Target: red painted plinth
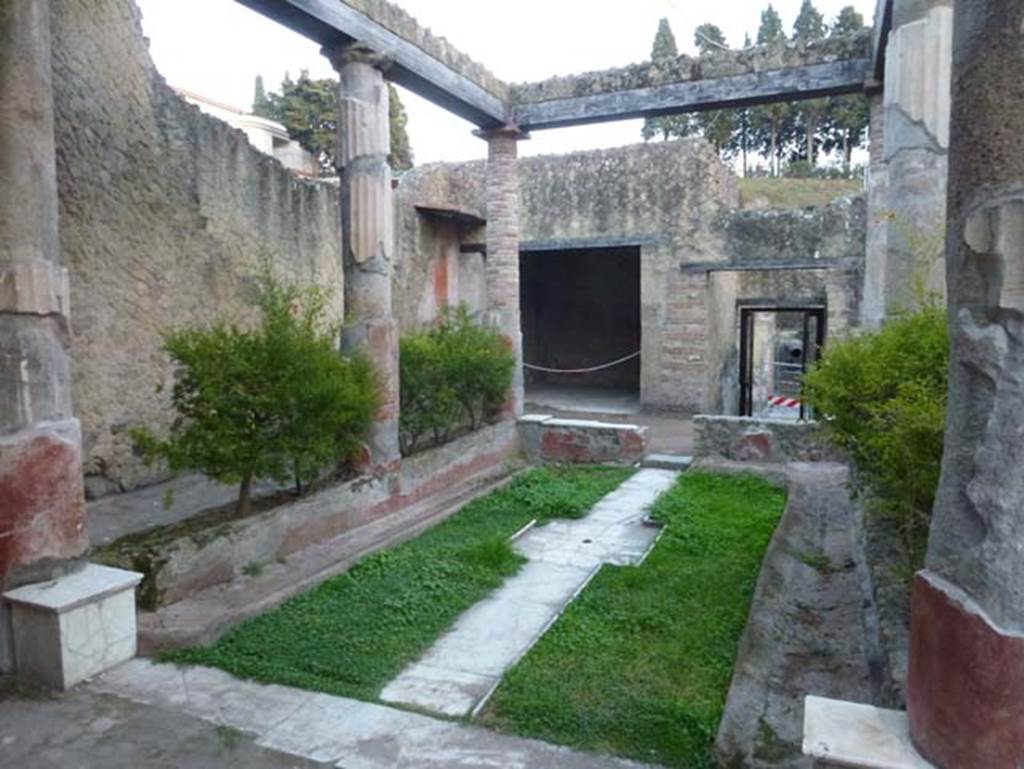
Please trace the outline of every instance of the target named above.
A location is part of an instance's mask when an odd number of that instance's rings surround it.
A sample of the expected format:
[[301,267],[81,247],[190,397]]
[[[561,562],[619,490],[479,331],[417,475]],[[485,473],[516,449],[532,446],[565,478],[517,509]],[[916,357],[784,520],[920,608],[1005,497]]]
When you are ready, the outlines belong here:
[[907,693],[912,740],[921,754],[941,769],[1020,769],[1024,764],[1024,636],[1004,633],[994,626],[968,596],[942,579],[924,570],[916,576],[913,596],[910,659]]
[[76,422],[53,431],[41,430],[26,431],[0,443],[0,586],[12,568],[47,558],[61,559],[79,556],[87,546],[86,513],[83,495],[81,453]]

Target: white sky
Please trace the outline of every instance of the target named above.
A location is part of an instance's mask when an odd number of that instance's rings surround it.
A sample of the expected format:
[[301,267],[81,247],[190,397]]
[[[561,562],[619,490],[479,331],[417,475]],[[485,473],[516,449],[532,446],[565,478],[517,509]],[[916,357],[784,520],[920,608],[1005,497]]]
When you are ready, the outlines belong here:
[[[510,3],[491,0],[398,0],[399,5],[505,81],[518,82],[630,64],[648,59],[659,18],[668,17],[682,53],[693,53],[693,28],[708,21],[722,28],[730,45],[741,46],[745,32],[755,37],[764,1],[756,0],[522,0]],[[255,75],[262,74],[268,90],[276,90],[286,71],[295,76],[304,68],[315,78],[334,75],[315,44],[231,0],[136,0],[143,13],[143,24],[156,65],[171,84],[248,110],[251,105]],[[409,133],[417,163],[484,158],[485,144],[471,135],[472,125],[408,92],[401,92],[409,117]],[[542,131],[521,146],[521,154],[528,155],[623,145],[640,141],[640,120]],[[843,5],[853,4],[870,25],[876,0],[815,0],[829,24]],[[801,0],[773,0],[789,33]]]

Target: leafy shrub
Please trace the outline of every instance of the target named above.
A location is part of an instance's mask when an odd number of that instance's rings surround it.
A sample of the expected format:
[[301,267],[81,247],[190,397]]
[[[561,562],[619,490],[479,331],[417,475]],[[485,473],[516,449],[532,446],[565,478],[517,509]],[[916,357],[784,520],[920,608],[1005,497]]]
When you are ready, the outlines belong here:
[[891,518],[897,525],[911,568],[916,568],[922,561],[931,511],[939,479],[945,423],[949,347],[946,310],[935,302],[927,302],[919,311],[894,318],[878,331],[867,333],[830,346],[819,363],[805,376],[806,397],[819,415],[829,438],[848,453],[855,465],[858,487],[869,495],[872,510]]
[[259,282],[260,324],[251,330],[221,321],[208,328],[187,328],[168,333],[164,347],[177,366],[172,402],[179,416],[165,439],[158,438],[144,428],[133,431],[136,447],[150,462],[165,460],[174,472],[197,470],[220,482],[240,484],[237,509],[240,516],[249,513],[251,484],[254,479],[294,480],[299,493],[329,465],[354,456],[379,404],[379,389],[371,365],[361,357],[343,358],[335,347],[339,329],[324,322],[326,296],[317,289],[278,284],[265,271]]
[[446,309],[438,323],[432,328],[407,335],[402,339],[400,349],[400,435],[403,454],[413,453],[427,437],[437,444],[446,442],[458,428],[466,426],[476,429],[493,416],[503,405],[512,381],[515,359],[506,339],[497,331],[474,324],[465,307]]

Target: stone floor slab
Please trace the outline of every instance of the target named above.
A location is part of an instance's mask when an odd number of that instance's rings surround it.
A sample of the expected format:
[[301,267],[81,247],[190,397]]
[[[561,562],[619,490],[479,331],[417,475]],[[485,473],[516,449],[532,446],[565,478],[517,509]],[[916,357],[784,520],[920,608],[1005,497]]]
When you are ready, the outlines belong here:
[[421,662],[407,669],[381,692],[380,699],[385,702],[405,705],[452,717],[463,717],[471,713],[476,704],[492,689],[499,679],[498,675],[484,675],[446,668],[441,668]]
[[490,676],[499,675],[519,658],[533,643],[556,616],[558,612],[555,608],[542,604],[491,597],[480,602],[461,616],[454,625],[421,659],[421,663],[435,667]]
[[[231,730],[251,731],[267,756],[292,756],[296,767],[312,766],[311,761],[347,769],[642,769],[645,765],[600,755],[582,753],[537,741],[498,734],[482,729],[375,704],[277,686],[266,686],[234,679],[218,671],[155,664],[145,660],[134,660],[94,681],[81,690],[87,697],[113,696],[167,710],[169,719],[180,719],[182,711],[201,712],[203,720]],[[185,696],[186,681],[220,697],[217,709],[201,698]],[[262,763],[226,760],[221,766],[264,767]],[[14,763],[21,769],[71,765]],[[210,764],[181,760],[174,766],[205,767]],[[254,706],[266,710],[258,721],[251,715]],[[135,764],[109,764],[114,769],[127,769]],[[80,764],[90,769],[108,764]],[[178,749],[187,755],[187,745]],[[151,766],[143,761],[137,767]]]

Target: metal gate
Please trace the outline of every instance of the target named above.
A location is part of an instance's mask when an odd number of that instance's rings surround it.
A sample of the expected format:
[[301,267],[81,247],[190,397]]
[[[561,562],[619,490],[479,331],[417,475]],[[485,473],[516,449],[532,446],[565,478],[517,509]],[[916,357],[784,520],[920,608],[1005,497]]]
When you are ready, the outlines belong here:
[[826,314],[824,306],[785,307],[781,306],[749,306],[740,308],[740,415],[797,421],[809,417],[803,395],[803,374],[819,357],[825,338]]

